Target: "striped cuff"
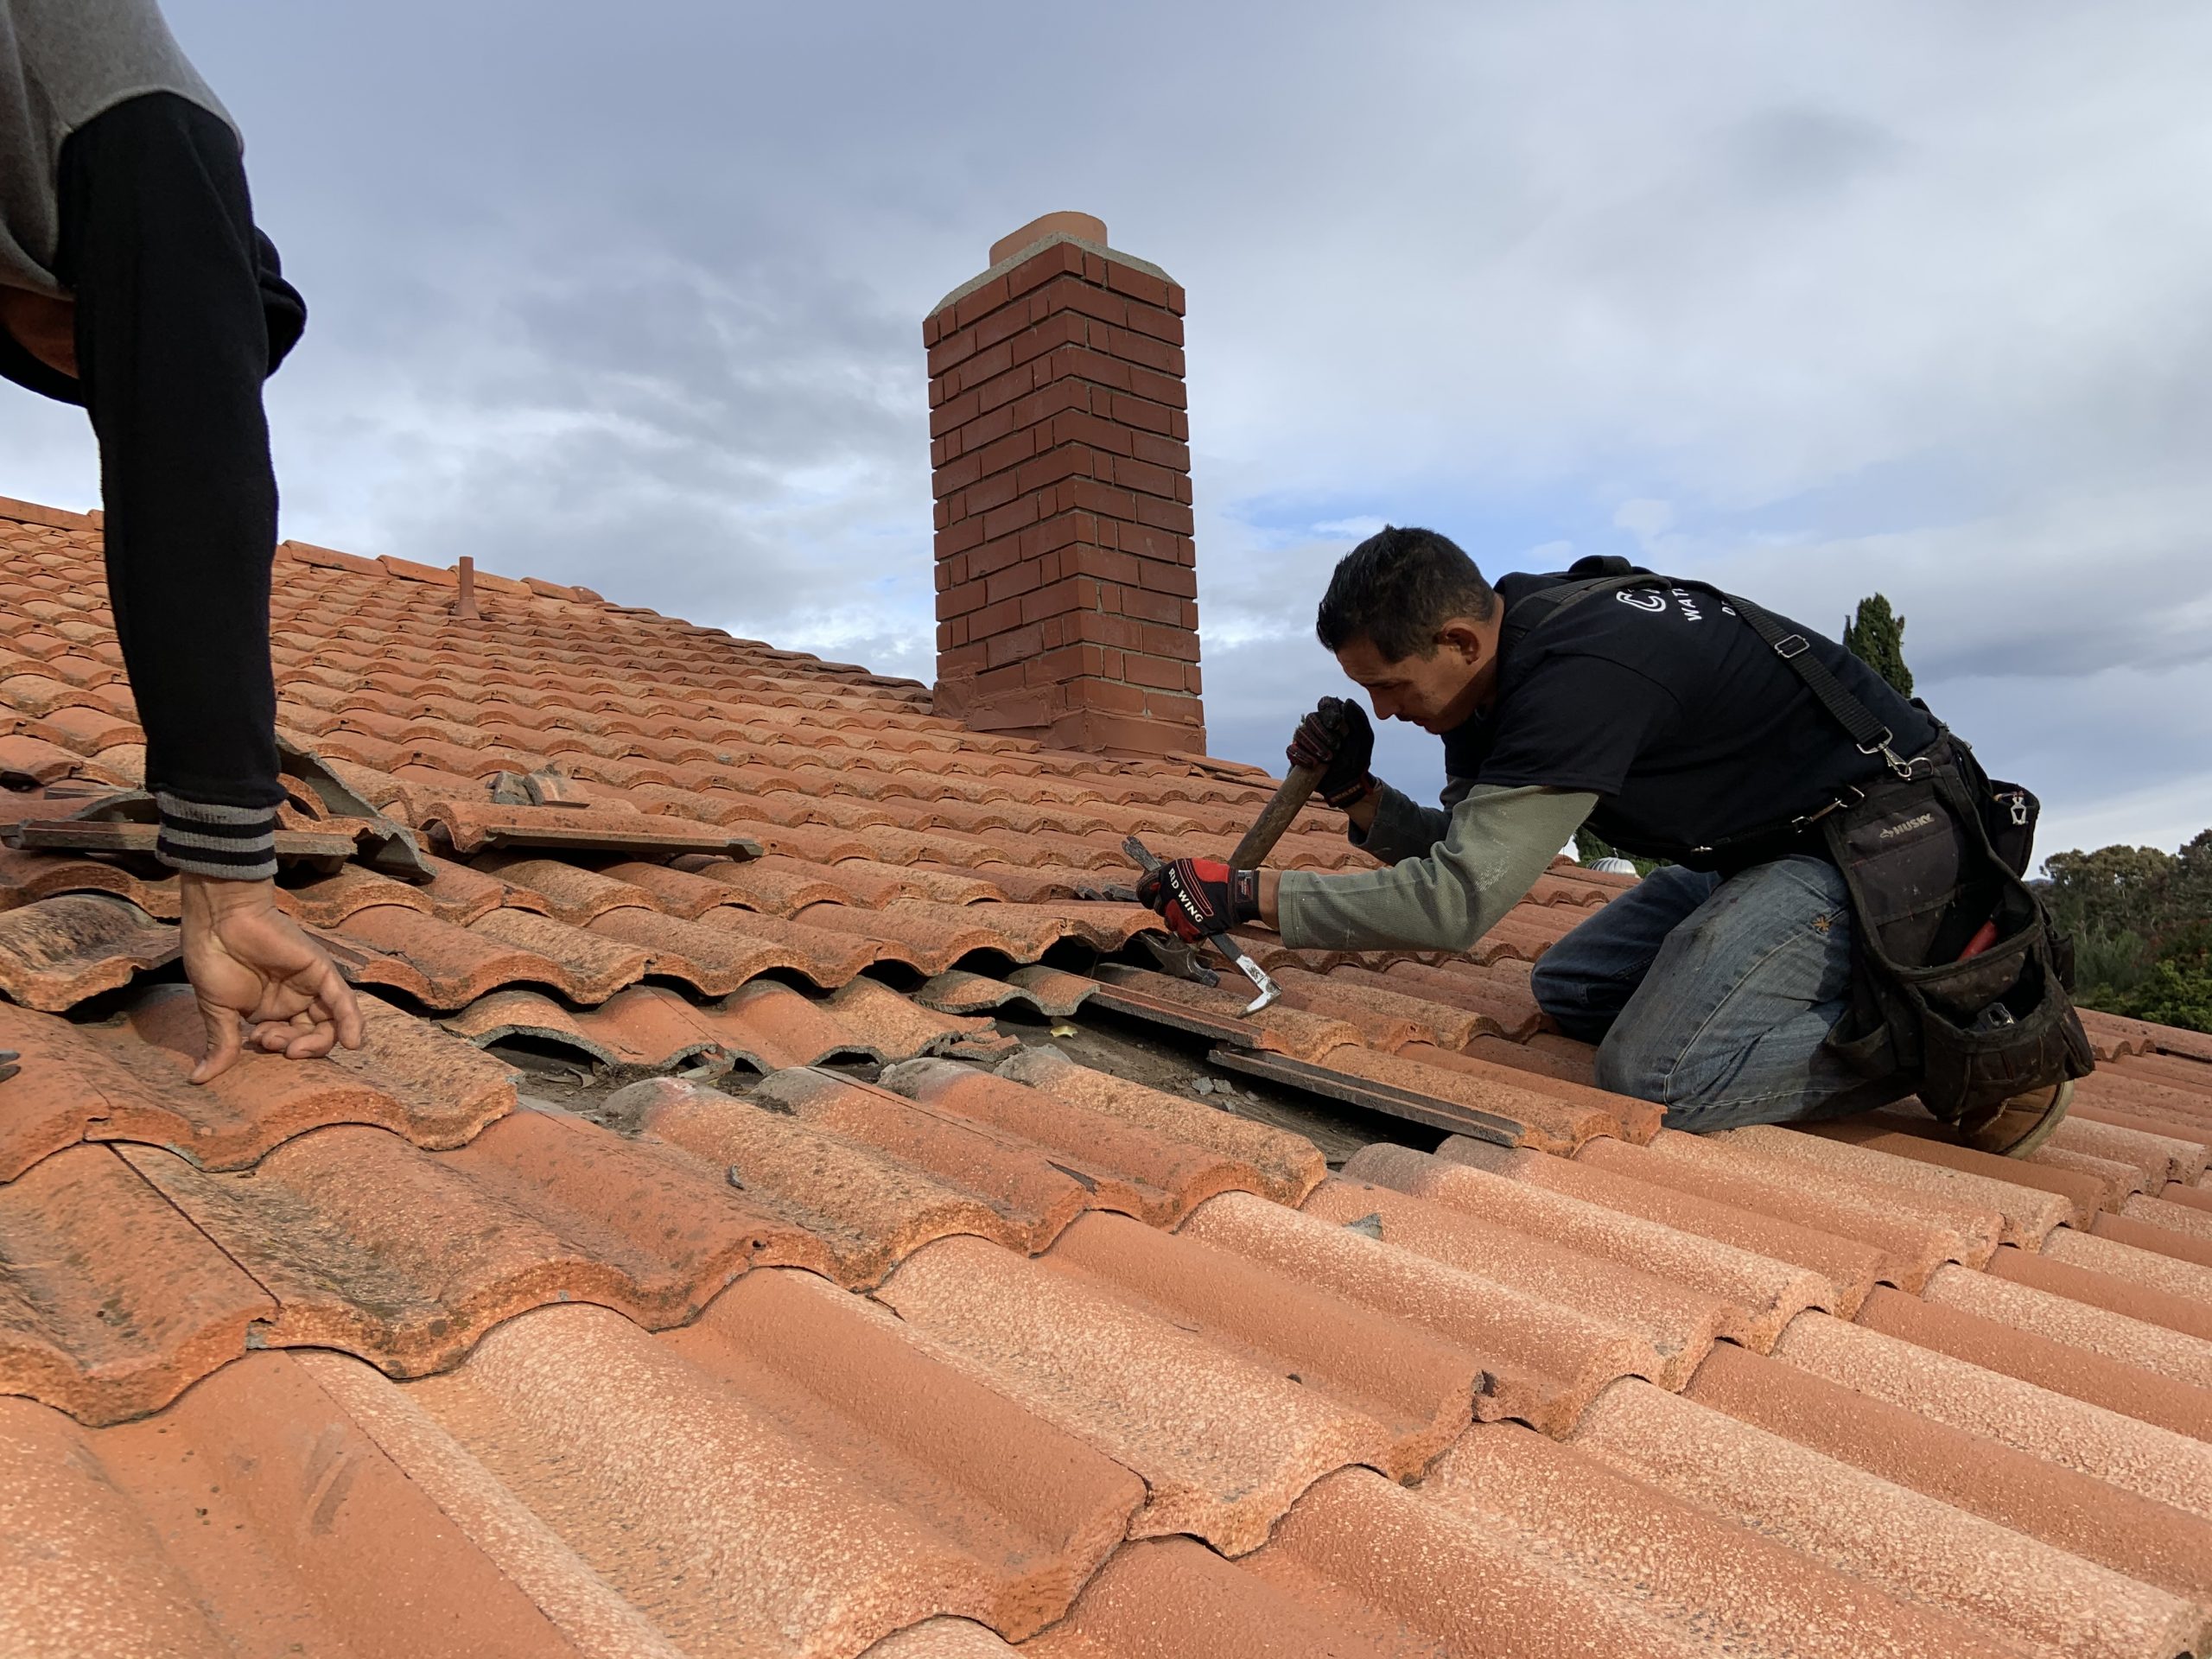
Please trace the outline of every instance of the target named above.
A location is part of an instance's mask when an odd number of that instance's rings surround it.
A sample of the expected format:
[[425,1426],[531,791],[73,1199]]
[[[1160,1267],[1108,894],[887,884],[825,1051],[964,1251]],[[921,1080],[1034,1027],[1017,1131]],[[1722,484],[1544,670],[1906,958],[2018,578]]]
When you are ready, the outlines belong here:
[[228,806],[187,800],[164,791],[155,796],[161,818],[156,854],[163,864],[181,871],[225,880],[255,880],[273,879],[278,871],[274,842],[279,819],[276,809]]

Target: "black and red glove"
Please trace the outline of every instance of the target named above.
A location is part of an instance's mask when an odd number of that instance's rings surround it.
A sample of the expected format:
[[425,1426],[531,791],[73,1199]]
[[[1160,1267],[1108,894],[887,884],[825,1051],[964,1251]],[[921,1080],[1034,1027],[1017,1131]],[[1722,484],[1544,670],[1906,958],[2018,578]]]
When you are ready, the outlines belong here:
[[1158,912],[1178,938],[1193,943],[1259,917],[1258,874],[1253,870],[1234,870],[1220,860],[1182,858],[1146,874],[1135,887],[1139,901]]
[[1325,696],[1300,722],[1286,752],[1291,766],[1306,767],[1320,773],[1315,791],[1332,807],[1347,808],[1379,786],[1370,770],[1375,735],[1364,711],[1356,701]]

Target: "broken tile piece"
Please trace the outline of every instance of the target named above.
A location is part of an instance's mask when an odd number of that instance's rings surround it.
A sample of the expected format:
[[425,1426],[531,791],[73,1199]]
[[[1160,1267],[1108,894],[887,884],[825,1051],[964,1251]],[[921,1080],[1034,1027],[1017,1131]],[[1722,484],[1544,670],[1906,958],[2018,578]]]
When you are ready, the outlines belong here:
[[175,927],[159,922],[131,901],[105,893],[73,893],[35,901],[0,913],[0,994],[25,1007],[51,1012],[65,1010],[94,995],[128,984],[137,974],[175,962],[181,949]]

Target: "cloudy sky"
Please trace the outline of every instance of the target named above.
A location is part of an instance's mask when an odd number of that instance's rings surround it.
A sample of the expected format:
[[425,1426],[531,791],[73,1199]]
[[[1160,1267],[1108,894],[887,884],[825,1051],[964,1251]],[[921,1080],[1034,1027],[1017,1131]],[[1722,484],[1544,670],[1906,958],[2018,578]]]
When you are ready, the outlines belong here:
[[[2171,846],[2212,822],[2212,15],[2194,4],[738,4],[727,0],[168,0],[176,32],[245,127],[257,209],[314,308],[305,344],[271,387],[287,534],[348,549],[583,582],[621,601],[927,679],[933,648],[922,316],[1008,231],[1047,209],[1081,208],[1185,284],[1208,712],[1217,753],[1266,762],[1334,671],[1310,635],[1312,605],[1335,557],[1383,519],[1442,528],[1494,571],[1611,550],[1729,584],[1831,631],[1862,593],[1892,598],[1923,693],[1995,770],[2044,794],[2044,849],[2121,840]],[[81,416],[18,396],[0,399],[0,493],[90,505],[98,480]],[[1417,790],[1440,780],[1433,740],[1392,729],[1382,769]]]

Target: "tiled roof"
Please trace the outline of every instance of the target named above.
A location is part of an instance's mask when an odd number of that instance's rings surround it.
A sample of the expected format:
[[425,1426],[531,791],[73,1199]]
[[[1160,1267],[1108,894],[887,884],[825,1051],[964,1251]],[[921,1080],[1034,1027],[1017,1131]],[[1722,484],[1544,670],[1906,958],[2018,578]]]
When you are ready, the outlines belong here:
[[[1119,761],[973,735],[931,715],[920,687],[741,641],[550,584],[477,577],[480,620],[456,619],[448,572],[289,546],[276,571],[281,721],[337,781],[297,792],[288,901],[367,995],[367,1045],[322,1065],[257,1058],[195,1090],[196,1015],[175,973],[175,887],[135,854],[0,851],[0,1044],[23,1057],[0,1091],[0,1652],[30,1654],[860,1655],[887,1659],[1190,1656],[2179,1654],[2212,1618],[2212,1039],[2092,1016],[2104,1065],[2050,1147],[2022,1163],[1955,1148],[1904,1109],[1826,1128],[1691,1137],[1592,1084],[1587,1050],[1540,1028],[1527,965],[1618,885],[1561,866],[1469,959],[1297,953],[1250,935],[1290,995],[1268,1013],[1145,966],[1121,841],[1217,851],[1249,823],[1268,780],[1203,757]],[[15,504],[0,520],[0,804],[10,824],[62,820],[137,781],[142,756],[87,520]],[[396,823],[420,837],[426,882],[327,856],[333,834],[389,847]],[[1167,1058],[1148,1080],[1077,1064],[1063,1033],[1116,1033]],[[1278,855],[1306,868],[1357,864],[1332,814],[1312,811]],[[594,1082],[551,1101],[564,1059]]]

